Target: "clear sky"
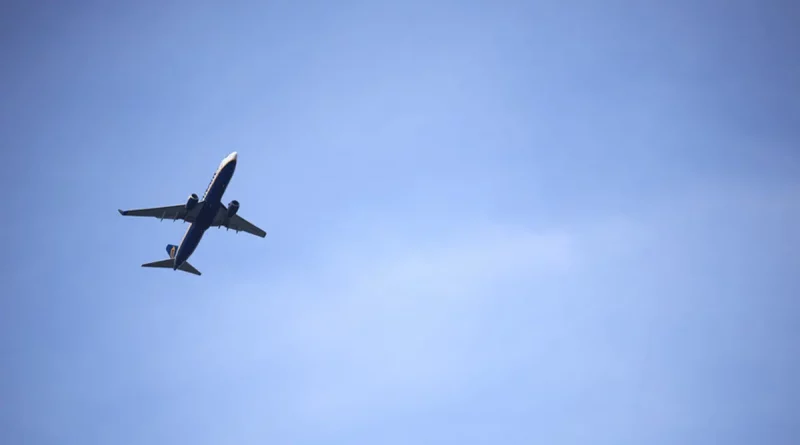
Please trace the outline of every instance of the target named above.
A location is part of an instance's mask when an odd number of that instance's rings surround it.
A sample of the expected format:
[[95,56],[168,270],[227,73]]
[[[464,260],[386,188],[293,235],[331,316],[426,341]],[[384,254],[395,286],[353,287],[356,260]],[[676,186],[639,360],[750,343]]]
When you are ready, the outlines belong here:
[[[0,233],[4,254],[0,303],[0,444],[710,444],[796,444],[800,435],[800,63],[800,9],[793,1],[583,1],[213,2],[196,1],[3,2],[0,8],[0,141],[5,169],[0,181],[6,193]],[[139,267],[166,257],[165,245],[181,241],[184,224],[121,217],[116,209],[178,204],[204,190],[221,159],[236,150],[240,161],[224,201],[240,200],[240,214],[269,232],[265,239],[213,229],[190,260],[203,276]]]

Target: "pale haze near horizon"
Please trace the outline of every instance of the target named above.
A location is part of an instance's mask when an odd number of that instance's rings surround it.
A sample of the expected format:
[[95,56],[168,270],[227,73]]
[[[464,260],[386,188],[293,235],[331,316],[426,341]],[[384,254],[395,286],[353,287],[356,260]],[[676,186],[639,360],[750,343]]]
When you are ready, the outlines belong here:
[[[800,434],[798,372],[800,229],[800,134],[798,9],[789,2],[411,2],[219,3],[163,2],[40,4],[7,1],[0,10],[3,64],[0,70],[0,139],[7,168],[0,182],[9,192],[0,234],[6,253],[0,309],[0,442],[33,444],[224,443],[707,444],[797,443]],[[241,215],[269,232],[265,239],[211,229],[190,261],[204,276],[138,267],[166,257],[165,246],[182,238],[183,224],[121,217],[115,209],[178,204],[203,191],[220,160],[235,150],[240,162],[224,201],[239,200]]]

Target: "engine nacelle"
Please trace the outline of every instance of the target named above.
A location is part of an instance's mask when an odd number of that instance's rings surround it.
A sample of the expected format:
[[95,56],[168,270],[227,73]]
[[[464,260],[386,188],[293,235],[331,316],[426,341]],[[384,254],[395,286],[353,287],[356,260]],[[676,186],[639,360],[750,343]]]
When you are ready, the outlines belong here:
[[227,210],[227,214],[228,218],[230,218],[234,216],[237,212],[240,206],[239,207],[239,202],[235,200],[232,200],[228,205]]
[[192,193],[189,197],[185,205],[185,207],[187,211],[191,211],[197,204],[199,200],[197,194]]

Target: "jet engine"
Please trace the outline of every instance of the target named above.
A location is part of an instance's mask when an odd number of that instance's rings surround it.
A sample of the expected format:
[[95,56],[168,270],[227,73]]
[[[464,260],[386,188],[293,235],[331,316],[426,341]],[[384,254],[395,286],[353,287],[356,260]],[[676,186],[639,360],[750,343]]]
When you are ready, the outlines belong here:
[[234,216],[237,212],[240,206],[238,201],[234,200],[228,204],[227,210],[227,214],[228,218],[230,218]]
[[192,193],[189,197],[185,205],[185,207],[187,211],[191,211],[197,204],[199,200],[197,194]]

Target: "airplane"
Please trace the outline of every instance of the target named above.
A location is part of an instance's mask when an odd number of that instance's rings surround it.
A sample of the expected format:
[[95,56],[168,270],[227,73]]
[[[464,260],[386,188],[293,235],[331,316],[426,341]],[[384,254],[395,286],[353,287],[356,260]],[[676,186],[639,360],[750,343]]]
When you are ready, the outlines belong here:
[[237,212],[240,206],[238,201],[233,200],[226,206],[222,204],[221,200],[234,173],[237,163],[238,153],[234,152],[222,160],[212,178],[201,200],[196,194],[192,193],[185,204],[162,207],[128,210],[117,210],[122,216],[152,217],[161,219],[182,220],[190,224],[178,246],[169,244],[165,247],[170,258],[141,265],[142,267],[157,268],[170,268],[198,275],[202,274],[187,261],[197,247],[206,231],[211,227],[226,227],[226,230],[235,230],[237,234],[241,231],[265,238],[266,232],[239,216]]

